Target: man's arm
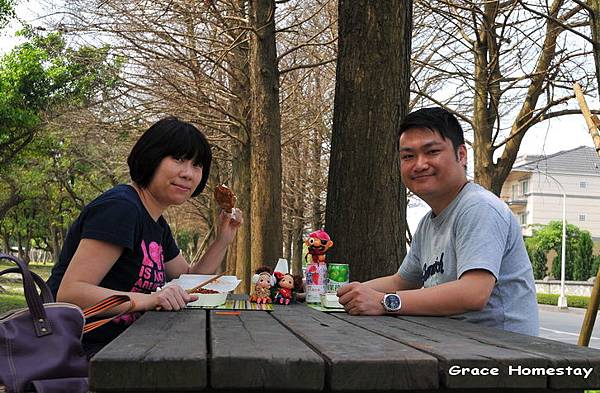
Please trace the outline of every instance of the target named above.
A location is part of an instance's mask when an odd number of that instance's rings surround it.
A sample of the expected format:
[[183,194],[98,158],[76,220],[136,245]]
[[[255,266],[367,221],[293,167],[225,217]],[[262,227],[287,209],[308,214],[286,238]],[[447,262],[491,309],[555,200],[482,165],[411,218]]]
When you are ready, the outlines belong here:
[[443,316],[459,314],[471,311],[478,311],[483,309],[487,303],[495,284],[495,278],[489,271],[483,270],[471,270],[464,273],[458,280],[449,282],[432,287],[399,292],[402,302],[401,314]]
[[402,290],[417,289],[421,287],[421,283],[412,282],[405,279],[397,273],[395,274],[374,279],[364,282],[364,286],[365,285],[380,292],[389,293],[398,291]]
[[[402,301],[402,306],[399,314],[412,315],[423,315],[442,316],[459,314],[464,312],[481,310],[485,307],[495,284],[495,277],[489,272],[485,270],[472,270],[464,273],[458,280],[438,285],[434,287],[417,289],[410,289],[397,291]],[[381,302],[385,293],[395,292],[386,290],[391,288],[385,285],[390,284],[393,276],[389,276],[363,283],[352,283],[338,290],[339,301],[350,315],[384,315],[385,311]],[[373,282],[378,282],[377,286],[373,287]]]

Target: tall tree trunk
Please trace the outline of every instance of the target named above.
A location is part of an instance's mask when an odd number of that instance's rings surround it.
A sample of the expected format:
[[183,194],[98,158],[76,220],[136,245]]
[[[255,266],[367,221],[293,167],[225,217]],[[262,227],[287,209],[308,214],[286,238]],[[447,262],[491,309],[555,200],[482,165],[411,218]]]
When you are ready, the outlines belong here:
[[24,254],[24,260],[28,265],[31,261],[31,239],[29,238],[27,238],[25,242],[23,250]]
[[284,257],[288,262],[288,267],[289,265],[289,261],[291,261],[292,254],[293,240],[293,234],[292,229],[288,230],[286,234],[286,238],[284,242],[284,248],[285,252],[284,253]]
[[253,269],[264,264],[273,266],[282,254],[282,216],[281,193],[282,166],[281,159],[281,123],[279,97],[279,74],[278,70],[275,37],[275,0],[250,0],[250,24],[252,31],[250,42],[250,53],[251,129],[250,138],[252,150],[251,155],[251,230],[252,238],[251,261]]
[[50,230],[51,235],[51,239],[52,245],[51,243],[52,251],[51,249],[53,261],[55,264],[58,263],[61,249],[61,233],[59,229],[56,225],[51,225]]
[[[303,234],[304,220],[300,218],[304,215],[302,210],[298,216],[299,217],[294,218],[292,232],[292,242],[293,246],[291,259],[290,261],[290,265],[294,274],[301,274],[302,266]],[[300,207],[303,209],[303,206]]]
[[496,16],[498,11],[498,0],[485,3],[482,21],[477,33],[473,48],[475,69],[474,77],[475,87],[475,93],[473,107],[473,119],[474,139],[473,144],[475,181],[490,189],[491,183],[488,187],[488,174],[491,162],[493,166],[493,157],[494,151],[492,147],[494,126],[498,117],[497,107],[492,104],[498,97],[491,98],[492,93],[490,88],[491,72],[490,58],[495,58],[496,53],[494,50],[496,46],[494,30]]
[[592,34],[593,44],[593,51],[596,70],[597,86],[600,96],[600,0],[588,0],[587,4],[590,9],[589,13],[590,15],[590,26]]
[[[229,130],[237,139],[232,148],[232,188],[238,197],[237,205],[243,212],[245,219],[235,238],[234,243],[230,248],[231,254],[228,262],[236,276],[242,280],[238,287],[239,293],[248,293],[250,288],[251,270],[251,176],[250,172],[251,162],[251,148],[249,132],[250,123],[249,114],[250,100],[249,69],[248,65],[249,59],[249,46],[245,40],[248,36],[244,34],[239,34],[237,39],[239,40],[228,54],[228,65],[229,71],[228,76],[232,97],[229,103],[229,111],[232,123]],[[233,15],[243,19],[247,18],[247,0],[239,0],[236,4],[236,8]],[[240,30],[245,27],[240,24]]]
[[[243,144],[239,144],[233,149],[234,153],[234,157],[232,165],[233,173],[232,187],[238,197],[237,202],[238,207],[243,211],[244,217],[244,221],[237,233],[234,246],[235,248],[235,275],[243,281],[239,284],[240,293],[248,293],[250,286],[250,280],[252,275],[251,268],[251,223],[252,219],[251,194],[251,178],[250,169],[251,147],[249,141]],[[244,134],[247,131],[243,130]]]
[[337,74],[326,214],[326,227],[334,242],[328,261],[350,263],[351,279],[360,281],[395,272],[405,255],[404,227],[406,207],[402,197],[397,149],[397,132],[400,121],[406,114],[409,98],[412,1],[396,0],[377,2],[362,0],[339,0],[339,30]]
[[4,245],[4,251],[6,254],[10,254],[11,251],[10,246],[10,236],[8,232],[4,231],[2,233],[2,237]]
[[315,231],[323,227],[322,216],[322,209],[321,192],[323,191],[321,188],[321,178],[323,174],[321,171],[322,151],[322,142],[321,130],[317,128],[312,131],[310,151],[312,164],[310,168],[311,172],[310,176],[311,182],[311,193],[313,196],[311,203],[312,213],[311,217],[312,225],[312,231]]
[[25,261],[25,258],[23,246],[23,238],[20,232],[20,231],[17,230],[16,233],[17,246],[18,254],[18,258],[26,262],[27,264],[27,261]]

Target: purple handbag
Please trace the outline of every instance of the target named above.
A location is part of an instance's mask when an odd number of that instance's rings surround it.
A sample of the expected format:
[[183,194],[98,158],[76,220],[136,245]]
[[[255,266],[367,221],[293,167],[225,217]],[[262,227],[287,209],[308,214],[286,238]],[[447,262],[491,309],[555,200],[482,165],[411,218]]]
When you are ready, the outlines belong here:
[[[81,343],[86,317],[102,312],[130,300],[128,296],[114,295],[104,300],[94,307],[94,311],[84,316],[84,312],[77,306],[67,303],[55,303],[49,288],[42,278],[30,271],[22,261],[9,255],[0,254],[0,259],[8,259],[16,263],[18,267],[10,268],[0,272],[0,276],[7,273],[21,273],[22,277],[27,308],[12,311],[0,316],[0,392],[17,393],[32,390],[39,392],[87,392],[88,363]],[[94,323],[94,328],[112,320],[115,316]],[[40,288],[40,294],[36,291],[35,284]]]

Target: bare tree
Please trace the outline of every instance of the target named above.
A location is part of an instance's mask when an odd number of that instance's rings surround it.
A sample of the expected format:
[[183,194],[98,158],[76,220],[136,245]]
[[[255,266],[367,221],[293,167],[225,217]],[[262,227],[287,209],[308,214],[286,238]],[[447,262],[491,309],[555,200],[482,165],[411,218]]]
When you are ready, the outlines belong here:
[[[227,256],[227,270],[249,280],[252,260],[257,264],[271,263],[282,255],[280,213],[267,212],[268,204],[259,202],[260,210],[255,217],[251,203],[251,179],[263,177],[269,181],[268,187],[281,187],[280,168],[252,167],[251,161],[261,165],[277,157],[277,139],[267,135],[271,130],[260,123],[261,115],[273,125],[280,111],[274,102],[283,102],[285,125],[281,130],[283,145],[306,144],[311,134],[316,158],[306,160],[300,167],[315,173],[324,173],[327,163],[329,132],[333,95],[329,91],[334,79],[335,43],[335,4],[333,0],[292,1],[283,3],[263,15],[264,21],[253,20],[249,10],[263,7],[265,2],[250,3],[246,0],[227,0],[207,2],[194,2],[187,0],[156,0],[153,4],[115,0],[74,0],[67,5],[68,12],[57,14],[56,26],[79,41],[91,40],[105,42],[124,62],[119,99],[107,102],[89,128],[103,118],[102,130],[115,124],[122,139],[107,142],[129,148],[141,131],[163,114],[173,114],[195,123],[207,134],[213,147],[214,159],[207,194],[221,181],[230,184],[238,195],[238,205],[244,210],[246,220]],[[318,181],[295,179],[290,165],[289,180],[298,185],[311,185],[303,195],[282,200],[291,205],[285,220],[296,228],[293,242],[297,244],[312,217],[308,208],[300,215],[290,212],[308,201],[318,200],[317,214],[322,217],[326,176],[322,175]],[[168,213],[177,229],[195,228],[210,232],[215,210],[209,195],[202,195],[190,203],[189,209],[176,209]],[[251,43],[256,40],[255,54],[266,50],[260,39],[270,41],[269,79],[254,67],[264,67],[257,57],[251,58]],[[253,194],[261,198],[271,195],[274,201],[281,201],[280,191],[258,187]],[[269,234],[266,240],[257,234],[251,235],[255,219],[260,219],[258,227],[278,231],[280,235]],[[252,249],[266,248],[272,256],[250,257]],[[283,101],[299,92],[297,102],[291,107]],[[279,56],[275,53],[271,32],[277,36]],[[273,99],[273,89],[282,89],[285,93]],[[309,87],[303,86],[307,80],[315,80]],[[115,157],[108,167],[118,166]],[[251,87],[251,72],[256,77]],[[261,97],[260,89],[270,96]]]
[[475,181],[497,194],[511,169],[525,133],[534,125],[546,119],[578,112],[560,107],[573,97],[568,88],[579,78],[589,78],[585,71],[585,52],[581,47],[573,44],[573,37],[562,33],[568,29],[580,26],[584,17],[581,4],[567,5],[565,1],[555,0],[549,4],[539,1],[488,1],[484,2],[439,0],[435,1],[416,1],[416,9],[431,16],[425,34],[439,36],[446,43],[443,49],[432,56],[424,67],[439,80],[445,81],[445,88],[432,94],[417,89],[417,93],[436,105],[442,105],[454,112],[473,134],[471,140],[474,153]]

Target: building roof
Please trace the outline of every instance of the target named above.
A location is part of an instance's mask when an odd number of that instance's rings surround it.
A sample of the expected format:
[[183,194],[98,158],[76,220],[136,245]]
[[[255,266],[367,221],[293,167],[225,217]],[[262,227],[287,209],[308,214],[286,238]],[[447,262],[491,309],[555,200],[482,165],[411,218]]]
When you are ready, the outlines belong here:
[[530,155],[519,157],[515,162],[514,171],[523,171],[527,172],[536,171],[554,173],[564,173],[591,174],[600,175],[600,158],[596,152],[595,148],[586,146],[581,146],[570,150],[561,151],[548,156],[540,155]]

